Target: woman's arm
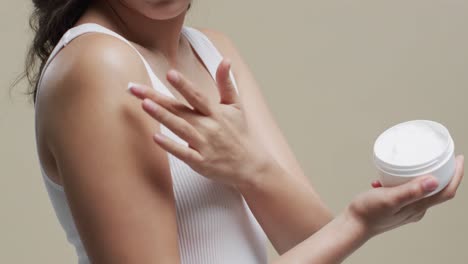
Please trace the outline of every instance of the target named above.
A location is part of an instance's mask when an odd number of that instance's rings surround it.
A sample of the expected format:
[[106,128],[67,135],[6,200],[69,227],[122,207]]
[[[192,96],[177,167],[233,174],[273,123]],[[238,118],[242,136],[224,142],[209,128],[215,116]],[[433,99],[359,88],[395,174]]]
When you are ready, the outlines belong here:
[[356,196],[340,215],[312,236],[299,244],[278,258],[273,264],[293,263],[298,264],[339,264],[369,239],[375,236],[409,223],[417,222],[422,219],[429,208],[435,205],[449,200],[454,197],[464,175],[464,157],[460,154],[456,159],[456,169],[455,174],[451,181],[441,192],[427,198],[423,197],[437,188],[438,184],[435,177],[428,175],[416,178],[411,181],[399,186],[387,188],[383,187],[372,189]]
[[63,49],[50,66],[44,80],[48,84],[41,87],[39,115],[42,129],[47,135],[47,143],[55,158],[75,223],[87,253],[92,262],[101,264],[136,263],[180,263],[179,257],[175,205],[170,172],[166,152],[152,142],[151,137],[160,125],[143,112],[139,101],[128,95],[126,90],[129,80],[137,80],[146,84],[150,82],[143,65],[134,51],[124,43],[110,36],[90,33],[76,39]]
[[[140,85],[133,86],[131,92],[144,101],[143,108],[148,114],[191,143],[189,147],[184,147],[167,138],[154,138],[158,145],[189,164],[193,168],[204,176],[233,185],[244,195],[251,209],[276,248],[283,253],[307,238],[303,236],[309,220],[314,222],[314,212],[319,211],[318,217],[323,217],[324,207],[316,209],[321,203],[309,187],[303,188],[306,183],[293,176],[271,152],[270,144],[263,145],[258,130],[249,129],[255,120],[249,119],[245,104],[242,100],[242,92],[238,96],[228,78],[230,66],[229,60],[223,59],[217,69],[216,79],[221,98],[221,102],[211,102],[192,82],[176,71],[170,71],[165,78],[187,99],[194,109],[180,110],[187,107],[176,100],[155,92],[151,89]],[[353,203],[352,208],[359,209],[360,218],[366,219],[370,222],[381,222],[382,226],[390,224],[394,227],[414,217],[415,211],[417,217],[422,217],[426,209],[436,203],[442,202],[453,195],[461,179],[460,175],[451,182],[452,187],[432,197],[415,202],[421,197],[421,188],[433,187],[434,181],[428,179],[430,184],[419,182],[421,178],[411,184],[396,188],[382,188],[376,191],[372,190]],[[162,106],[157,108],[149,107],[152,101]],[[232,60],[239,62],[239,57],[231,53]],[[458,166],[463,169],[462,160],[458,160]],[[330,258],[335,259],[336,254],[330,253]],[[395,214],[395,208],[402,211]],[[322,263],[337,263],[326,261]],[[314,232],[322,227],[318,226]]]
[[[190,109],[179,101],[159,93],[144,85],[132,85],[130,90],[134,95],[143,100],[143,109],[152,117],[162,123],[185,140],[190,142],[189,146],[183,146],[162,135],[154,138],[158,145],[170,152],[206,177],[232,185],[248,195],[252,201],[258,200],[266,205],[280,203],[283,197],[278,198],[277,190],[284,189],[282,182],[276,180],[288,175],[263,148],[249,132],[245,122],[243,106],[228,77],[230,66],[229,60],[222,60],[216,71],[216,79],[221,99],[219,103],[211,102],[192,82],[176,71],[169,71],[166,77],[169,81],[188,101],[194,109]],[[313,235],[289,250],[277,260],[281,263],[316,263],[331,264],[340,263],[369,238],[397,227],[421,219],[429,207],[453,198],[464,173],[464,158],[460,154],[457,158],[456,172],[449,185],[436,195],[423,199],[425,195],[436,189],[438,185],[437,179],[430,175],[420,176],[405,184],[395,187],[377,187],[356,197],[343,213]],[[287,208],[290,204],[281,204]],[[289,192],[296,192],[292,187]],[[285,231],[280,231],[274,234],[280,234]]]
[[276,173],[274,177],[264,177],[276,182],[265,182],[263,191],[274,194],[263,199],[246,189],[242,193],[252,211],[277,251],[281,254],[313,234],[334,218],[331,212],[320,198],[301,168],[286,140],[275,121],[270,111],[258,85],[252,73],[233,43],[225,34],[209,29],[198,29],[206,34],[222,54],[232,60],[232,71],[238,84],[239,94],[244,107],[248,126],[256,136],[258,141],[262,143],[281,168],[282,173]]
[[298,264],[337,264],[341,263],[349,256],[371,238],[371,237],[359,222],[345,211],[336,217],[312,236],[297,245],[273,261],[272,264],[287,264],[291,263]]

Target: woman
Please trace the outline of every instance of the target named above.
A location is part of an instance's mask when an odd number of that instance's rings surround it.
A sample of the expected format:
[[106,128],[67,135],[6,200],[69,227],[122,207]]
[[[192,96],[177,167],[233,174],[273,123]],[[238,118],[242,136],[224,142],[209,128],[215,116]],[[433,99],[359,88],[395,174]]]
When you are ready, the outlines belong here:
[[[339,263],[371,237],[401,225],[421,219],[428,207],[453,197],[463,175],[463,156],[458,156],[456,174],[449,186],[437,195],[422,199],[424,195],[437,187],[437,180],[429,175],[394,188],[382,188],[378,182],[372,183],[375,188],[358,196],[335,218],[315,191],[300,167],[269,111],[254,78],[231,41],[221,32],[184,26],[185,15],[191,4],[191,0],[34,0],[36,33],[28,62],[39,60],[41,66],[37,76],[32,63],[28,71],[35,99],[37,148],[42,172],[51,201],[70,242],[74,245],[81,263],[267,263],[265,244],[267,237],[281,255],[274,263]],[[127,86],[137,98],[126,93]]]

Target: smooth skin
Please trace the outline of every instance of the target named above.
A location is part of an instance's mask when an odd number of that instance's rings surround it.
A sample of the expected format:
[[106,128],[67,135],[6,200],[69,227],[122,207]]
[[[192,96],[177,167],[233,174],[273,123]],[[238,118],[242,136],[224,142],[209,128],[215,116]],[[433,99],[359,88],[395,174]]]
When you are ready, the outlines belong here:
[[[119,40],[103,34],[89,33],[71,41],[55,58],[45,73],[37,100],[37,128],[39,157],[47,174],[57,183],[63,185],[74,220],[84,246],[92,263],[180,263],[176,219],[175,203],[166,149],[160,144],[155,144],[153,136],[163,122],[141,110],[141,102],[124,91],[130,81],[149,87],[150,80],[140,59],[131,47]],[[190,164],[219,181],[229,182],[244,195],[252,211],[276,249],[281,255],[277,263],[337,263],[371,236],[389,226],[406,222],[400,217],[394,219],[390,213],[400,206],[423,196],[420,181],[393,188],[375,188],[358,198],[341,214],[334,218],[321,200],[302,170],[272,116],[253,76],[229,38],[216,30],[201,29],[213,42],[225,57],[232,59],[232,70],[239,88],[242,108],[236,108],[219,99],[230,93],[226,74],[229,63],[224,62],[218,78],[225,89],[213,81],[207,70],[185,40],[180,35],[189,0],[164,1],[156,0],[99,0],[92,4],[76,25],[89,22],[98,23],[126,37],[146,58],[158,76],[166,76],[170,69],[175,69],[194,85],[188,92],[195,92],[201,100],[189,123],[202,117],[209,126],[204,130],[194,127],[202,138],[216,130],[222,134],[216,142],[238,146],[231,157],[217,156],[219,150],[228,145],[214,147],[207,141],[195,149],[206,148],[201,159]],[[453,196],[463,175],[463,159],[457,158],[457,176],[433,203],[442,201]],[[180,103],[191,108],[193,100],[168,78],[161,78]],[[211,106],[224,108],[223,112],[212,111],[219,119],[209,119],[203,109],[212,102]],[[411,210],[410,220],[433,204],[427,198],[422,200],[418,211]],[[243,169],[234,175],[230,166],[242,164]],[[250,162],[238,161],[239,153],[251,158]],[[156,94],[146,93],[158,104],[163,105]],[[206,167],[207,157],[220,162],[210,163],[216,167]],[[238,133],[239,124],[249,128]],[[389,213],[380,218],[382,210]]]

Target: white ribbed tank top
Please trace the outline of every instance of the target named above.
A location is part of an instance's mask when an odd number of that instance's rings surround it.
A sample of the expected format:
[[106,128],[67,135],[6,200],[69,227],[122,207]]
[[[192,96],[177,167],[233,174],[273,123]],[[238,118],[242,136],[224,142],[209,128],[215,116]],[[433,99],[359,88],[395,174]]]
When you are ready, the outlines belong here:
[[[253,215],[241,194],[231,187],[211,180],[204,177],[167,151],[173,183],[173,189],[175,194],[179,243],[181,260],[182,264],[218,264],[222,263],[263,264],[267,263],[267,256],[266,245],[267,237]],[[41,173],[51,202],[58,220],[65,232],[67,240],[75,247],[79,264],[90,264],[89,260],[82,244],[69,208],[63,187],[55,183],[48,177],[40,164]],[[150,77],[154,89],[168,96],[175,98],[165,85],[160,81],[144,58],[133,45],[122,36],[100,25],[92,23],[88,23],[71,28],[65,33],[52,52],[41,74],[40,83],[42,76],[50,62],[60,50],[76,37],[89,32],[98,32],[113,36],[129,44],[138,54],[142,60]],[[183,26],[182,33],[188,40],[211,74],[212,78],[216,81],[216,70],[222,59],[221,54],[205,34],[195,28]],[[188,143],[161,124],[161,132],[177,142],[188,147]],[[238,93],[238,89],[231,71],[230,76]]]

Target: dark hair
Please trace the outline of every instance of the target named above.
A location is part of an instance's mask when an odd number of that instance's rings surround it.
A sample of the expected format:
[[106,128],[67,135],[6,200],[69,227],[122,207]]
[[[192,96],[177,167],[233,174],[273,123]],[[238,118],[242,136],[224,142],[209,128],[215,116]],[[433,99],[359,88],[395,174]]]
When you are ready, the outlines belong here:
[[[34,8],[31,16],[29,20],[29,24],[34,33],[34,38],[28,50],[25,62],[25,68],[23,73],[16,80],[13,85],[17,84],[20,80],[26,77],[29,85],[29,89],[26,94],[32,95],[33,103],[35,103],[38,83],[40,76],[45,64],[53,49],[66,31],[72,27],[83,14],[90,4],[92,0],[33,0]],[[188,7],[190,10],[191,2]]]
[[34,33],[34,37],[26,55],[24,72],[16,80],[13,85],[15,85],[22,79],[26,77],[29,85],[29,89],[26,94],[34,96],[32,97],[34,104],[40,75],[51,52],[66,31],[74,25],[87,8],[92,0],[33,0],[33,11],[29,19],[29,24]]

